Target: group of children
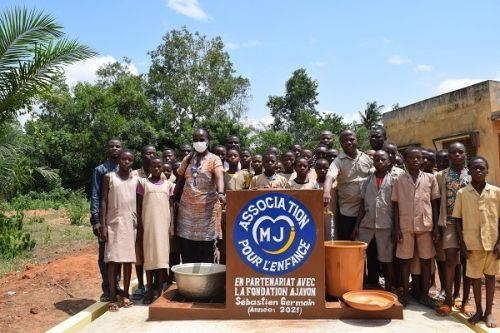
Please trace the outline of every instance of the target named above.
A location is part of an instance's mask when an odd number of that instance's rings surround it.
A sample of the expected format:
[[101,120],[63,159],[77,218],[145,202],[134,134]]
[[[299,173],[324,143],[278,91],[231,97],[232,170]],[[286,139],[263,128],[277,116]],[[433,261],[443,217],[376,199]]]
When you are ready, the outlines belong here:
[[[457,142],[449,145],[448,149],[435,152],[430,149],[411,147],[406,149],[403,155],[405,171],[394,164],[394,145],[384,144],[383,149],[372,152],[374,169],[369,173],[361,188],[361,202],[352,237],[370,244],[375,239],[379,262],[383,268],[386,291],[395,291],[402,286],[401,301],[405,306],[411,293],[421,304],[437,309],[438,315],[448,315],[454,305],[469,317],[470,323],[476,323],[483,319],[488,327],[496,327],[492,312],[495,278],[500,272],[500,240],[499,236],[500,198],[500,189],[485,182],[488,171],[488,163],[485,158],[477,156],[466,162],[466,149],[462,143]],[[430,286],[435,284],[435,262],[437,266],[441,285],[441,292],[435,300],[429,297]],[[486,307],[483,313],[481,302],[481,278],[484,273],[486,283]],[[473,287],[476,306],[475,312],[468,302],[471,283]],[[463,278],[463,299],[459,298],[462,274]]]
[[[326,131],[321,134],[320,141],[314,150],[295,145],[281,155],[275,147],[269,148],[265,153],[252,155],[248,149],[240,149],[238,137],[229,136],[226,146],[217,146],[211,151],[220,158],[224,166],[224,191],[270,188],[279,189],[316,189],[324,191],[325,205],[325,239],[354,239],[375,244],[377,256],[367,267],[379,265],[383,268],[385,288],[391,292],[402,286],[401,303],[406,304],[411,293],[422,304],[438,308],[438,314],[447,315],[459,295],[461,266],[464,270],[464,296],[460,305],[463,312],[472,312],[467,302],[471,283],[476,303],[476,312],[469,320],[474,323],[483,320],[492,328],[495,324],[491,313],[494,292],[495,276],[499,271],[500,245],[499,237],[500,189],[485,182],[489,163],[482,157],[473,157],[466,168],[465,147],[458,142],[439,152],[415,147],[407,148],[402,157],[403,165],[398,163],[399,154],[396,146],[388,143],[365,154],[357,150],[357,142],[353,132],[345,131],[340,134],[341,154],[332,148],[333,133]],[[154,296],[153,288],[161,290],[165,281],[171,282],[171,276],[167,277],[167,268],[180,260],[174,238],[169,246],[169,241],[175,234],[175,205],[172,199],[179,165],[174,149],[164,149],[162,158],[157,157],[155,148],[147,145],[142,152],[143,168],[130,172],[134,155],[129,150],[121,150],[118,171],[106,174],[103,180],[103,192],[100,218],[101,234],[106,241],[106,255],[110,288],[110,311],[118,310],[113,282],[119,262],[124,266],[124,287],[127,292],[131,271],[131,263],[146,270],[148,291],[144,302],[151,302]],[[429,290],[435,279],[435,262],[437,264],[444,302],[438,303],[429,297]],[[483,313],[481,305],[481,274],[486,276],[486,307]],[[190,145],[180,145],[182,159],[191,153]],[[220,205],[219,224],[225,229],[223,205]],[[221,263],[225,262],[225,247],[219,246]],[[137,270],[140,287],[144,291],[141,268]],[[123,306],[129,306],[133,303],[125,293]]]

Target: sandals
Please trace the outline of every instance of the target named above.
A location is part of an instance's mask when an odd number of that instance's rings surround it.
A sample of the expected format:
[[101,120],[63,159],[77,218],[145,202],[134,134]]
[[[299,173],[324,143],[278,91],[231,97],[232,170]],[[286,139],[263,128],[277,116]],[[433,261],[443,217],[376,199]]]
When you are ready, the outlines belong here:
[[111,312],[118,312],[119,310],[119,304],[116,302],[110,302],[108,305],[108,311]]
[[438,301],[429,297],[426,297],[428,298],[422,301],[421,299],[419,302],[421,305],[425,306],[434,310],[440,307],[441,305]]
[[107,296],[103,294],[100,296],[100,302],[108,302],[110,301],[109,296]]
[[137,288],[134,293],[133,296],[133,300],[137,300],[136,301],[143,299],[145,295],[146,291],[146,289]]
[[456,297],[454,300],[453,305],[453,307],[457,309],[461,309],[462,305],[462,299],[460,297]]
[[448,316],[452,311],[450,307],[446,304],[443,304],[438,308],[437,313],[438,315],[443,316]]
[[464,314],[465,316],[470,317],[474,314],[475,310],[475,309],[472,305],[468,304],[464,304],[460,309],[460,312]]
[[133,306],[134,304],[134,302],[129,299],[130,298],[124,297],[122,302],[122,306],[125,308],[129,308]]

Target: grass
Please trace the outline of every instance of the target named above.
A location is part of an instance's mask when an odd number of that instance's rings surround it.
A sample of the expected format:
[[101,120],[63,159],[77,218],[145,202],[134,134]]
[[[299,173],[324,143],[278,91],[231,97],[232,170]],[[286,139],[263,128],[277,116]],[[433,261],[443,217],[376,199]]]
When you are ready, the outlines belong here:
[[35,247],[32,252],[25,253],[13,259],[8,260],[0,259],[0,278],[9,272],[22,270],[26,264],[44,262],[54,259],[81,246],[94,243],[96,239],[92,232],[92,229],[88,221],[82,225],[75,225],[53,221],[62,218],[67,219],[67,214],[65,210],[60,209],[42,217],[25,217],[24,224],[26,231],[30,232],[36,243]]

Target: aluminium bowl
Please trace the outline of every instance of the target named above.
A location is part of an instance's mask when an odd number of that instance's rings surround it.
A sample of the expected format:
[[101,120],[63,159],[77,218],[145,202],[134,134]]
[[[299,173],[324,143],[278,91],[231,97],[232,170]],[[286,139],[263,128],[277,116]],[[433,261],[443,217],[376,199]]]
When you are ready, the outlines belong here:
[[185,263],[187,264],[174,265],[171,269],[174,273],[178,291],[185,297],[195,299],[209,299],[223,294],[225,286],[226,265],[207,263]]

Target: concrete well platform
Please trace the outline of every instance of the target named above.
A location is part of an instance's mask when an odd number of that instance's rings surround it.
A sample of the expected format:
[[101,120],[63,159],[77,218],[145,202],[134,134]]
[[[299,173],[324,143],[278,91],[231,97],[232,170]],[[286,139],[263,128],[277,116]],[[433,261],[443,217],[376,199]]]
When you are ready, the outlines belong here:
[[365,332],[402,333],[417,333],[430,332],[449,333],[473,332],[466,326],[450,316],[444,318],[436,315],[432,310],[414,303],[410,304],[404,311],[404,320],[398,320],[285,320],[207,320],[185,321],[148,321],[148,306],[138,305],[128,309],[120,308],[120,311],[113,313],[107,312],[82,330],[81,332],[92,333],[103,333],[118,332],[122,333],[153,332],[200,332],[204,333],[239,332],[251,333],[304,332],[328,332],[357,333],[361,330]]

